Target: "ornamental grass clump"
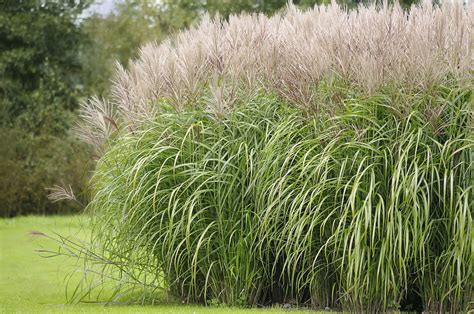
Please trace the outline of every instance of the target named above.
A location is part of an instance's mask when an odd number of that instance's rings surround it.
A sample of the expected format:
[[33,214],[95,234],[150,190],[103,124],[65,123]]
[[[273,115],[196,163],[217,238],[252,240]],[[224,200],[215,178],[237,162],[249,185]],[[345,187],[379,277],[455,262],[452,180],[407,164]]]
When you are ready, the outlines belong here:
[[290,5],[283,14],[268,17],[261,15],[232,16],[228,21],[208,20],[164,43],[144,46],[139,59],[131,62],[129,70],[118,68],[113,96],[110,100],[93,99],[83,105],[83,123],[78,130],[81,137],[96,146],[99,159],[90,186],[92,199],[86,210],[92,217],[92,245],[79,252],[85,258],[86,273],[97,276],[75,294],[80,299],[105,280],[116,282],[116,297],[137,292],[143,299],[162,289],[172,298],[183,302],[253,306],[288,303],[316,308],[326,307],[360,311],[406,310],[451,311],[468,310],[473,298],[473,153],[474,145],[471,73],[472,5],[464,7],[448,3],[439,8],[427,3],[405,12],[398,5],[378,7],[370,6],[347,12],[334,3],[303,12]]

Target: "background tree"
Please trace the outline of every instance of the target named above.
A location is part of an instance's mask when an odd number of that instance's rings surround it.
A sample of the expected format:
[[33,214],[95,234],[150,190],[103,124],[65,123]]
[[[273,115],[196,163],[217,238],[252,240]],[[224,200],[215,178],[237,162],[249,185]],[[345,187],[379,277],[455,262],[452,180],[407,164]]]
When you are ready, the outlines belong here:
[[89,94],[105,95],[109,93],[110,80],[113,75],[114,63],[118,62],[126,66],[130,58],[134,58],[138,56],[140,46],[147,42],[163,40],[166,36],[190,25],[199,19],[200,10],[195,1],[167,1],[161,2],[146,0],[141,1],[133,0],[127,0],[116,3],[113,11],[106,16],[96,13],[82,20],[82,26],[85,33],[89,34],[89,46],[83,52],[81,57],[84,65],[84,73],[86,77],[86,84],[90,89]]
[[79,188],[83,166],[79,166],[79,162],[85,154],[84,147],[69,137],[69,130],[74,120],[74,110],[78,107],[79,97],[83,95],[82,68],[78,52],[84,44],[85,34],[77,22],[77,18],[89,3],[85,0],[51,1],[23,0],[18,1],[0,1],[0,127],[1,131],[0,174],[0,214],[6,216],[22,213],[35,213],[60,212],[68,209],[71,205],[48,204],[44,187],[63,181]]

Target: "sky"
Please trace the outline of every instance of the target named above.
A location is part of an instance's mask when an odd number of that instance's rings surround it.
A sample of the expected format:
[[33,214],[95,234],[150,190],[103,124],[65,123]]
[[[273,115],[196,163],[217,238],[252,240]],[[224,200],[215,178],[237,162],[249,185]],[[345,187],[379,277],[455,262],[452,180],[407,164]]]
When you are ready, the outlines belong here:
[[97,13],[102,15],[106,15],[113,11],[115,4],[121,2],[120,0],[95,0],[91,6],[86,10],[85,15],[90,15],[94,13]]

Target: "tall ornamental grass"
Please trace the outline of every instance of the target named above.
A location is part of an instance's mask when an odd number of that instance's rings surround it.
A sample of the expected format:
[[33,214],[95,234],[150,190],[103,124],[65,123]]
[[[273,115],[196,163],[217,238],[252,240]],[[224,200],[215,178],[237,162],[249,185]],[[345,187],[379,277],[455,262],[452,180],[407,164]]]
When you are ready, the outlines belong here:
[[142,49],[140,58],[132,62],[128,71],[119,67],[111,100],[92,99],[84,104],[79,136],[95,146],[100,157],[90,185],[91,201],[86,210],[93,218],[91,245],[77,249],[85,261],[85,284],[74,295],[84,299],[97,285],[109,280],[116,283],[116,298],[131,294],[145,300],[160,289],[179,302],[257,306],[281,303],[362,311],[380,311],[412,308],[433,311],[460,311],[472,308],[474,247],[473,208],[473,158],[474,154],[472,78],[472,5],[464,7],[448,3],[439,8],[427,3],[405,12],[398,6],[364,7],[348,12],[333,4],[302,12],[290,5],[283,14],[270,17],[259,15],[232,16],[228,21],[208,20],[162,44],[150,44]]

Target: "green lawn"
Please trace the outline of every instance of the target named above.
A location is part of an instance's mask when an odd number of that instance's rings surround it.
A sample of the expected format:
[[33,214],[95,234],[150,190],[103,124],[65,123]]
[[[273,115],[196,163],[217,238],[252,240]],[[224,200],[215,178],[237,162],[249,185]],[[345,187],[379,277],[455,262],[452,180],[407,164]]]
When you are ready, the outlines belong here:
[[[5,313],[71,312],[78,313],[93,313],[102,312],[125,313],[217,313],[282,313],[295,312],[294,310],[272,309],[255,309],[245,310],[232,308],[189,306],[164,304],[151,306],[125,305],[104,306],[100,304],[94,304],[84,303],[72,305],[66,304],[65,287],[64,278],[75,269],[75,261],[64,257],[46,258],[40,256],[34,249],[54,249],[55,245],[45,238],[28,235],[30,231],[36,230],[51,234],[55,232],[65,235],[71,235],[82,236],[82,224],[78,216],[68,217],[44,217],[30,216],[10,219],[0,219],[0,312]],[[296,311],[301,314],[305,311]]]

